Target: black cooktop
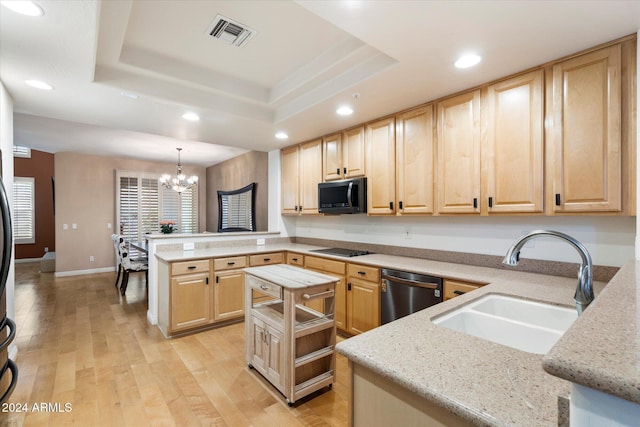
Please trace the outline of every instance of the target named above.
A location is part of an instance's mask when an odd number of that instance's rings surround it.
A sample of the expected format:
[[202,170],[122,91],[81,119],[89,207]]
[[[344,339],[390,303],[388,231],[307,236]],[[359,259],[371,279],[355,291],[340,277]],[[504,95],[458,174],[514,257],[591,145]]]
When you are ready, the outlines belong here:
[[372,254],[372,252],[360,250],[356,250],[340,248],[328,248],[326,249],[322,249],[312,250],[309,252],[315,252],[345,257],[352,257],[370,254]]

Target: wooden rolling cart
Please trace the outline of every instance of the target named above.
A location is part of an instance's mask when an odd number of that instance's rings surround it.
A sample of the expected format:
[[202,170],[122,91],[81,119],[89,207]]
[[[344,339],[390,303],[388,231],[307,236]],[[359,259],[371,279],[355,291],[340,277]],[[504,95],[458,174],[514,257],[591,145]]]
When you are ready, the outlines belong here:
[[261,374],[285,396],[290,406],[299,399],[325,387],[331,387],[335,379],[335,354],[336,332],[334,315],[335,307],[335,286],[338,278],[284,264],[245,268],[245,355],[248,366]]

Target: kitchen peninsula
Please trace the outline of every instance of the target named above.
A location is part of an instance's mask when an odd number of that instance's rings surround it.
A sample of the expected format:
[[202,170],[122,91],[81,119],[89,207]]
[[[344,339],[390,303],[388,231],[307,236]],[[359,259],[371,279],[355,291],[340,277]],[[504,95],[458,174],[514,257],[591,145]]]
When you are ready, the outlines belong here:
[[[601,298],[602,282],[595,283],[596,299],[582,317],[578,319],[547,357],[516,350],[433,325],[430,318],[454,309],[486,293],[504,294],[571,307],[576,279],[521,272],[514,270],[471,266],[400,256],[372,254],[357,257],[357,263],[378,267],[390,267],[448,278],[489,284],[477,290],[344,341],[338,345],[338,351],[350,359],[354,377],[354,416],[358,417],[358,397],[374,398],[376,387],[396,391],[430,407],[429,413],[448,417],[456,422],[482,425],[558,425],[558,399],[568,397],[572,386],[570,382],[557,378],[552,365],[566,373],[562,377],[592,388],[606,372],[629,369],[629,345],[623,345],[617,360],[607,360],[606,348],[594,348],[590,342],[584,342],[584,326],[595,341],[606,335],[608,340],[637,343],[637,336],[629,336],[629,327],[615,326],[623,320],[634,322],[630,307],[624,310],[614,307],[616,297],[634,301],[638,297],[629,290],[636,286],[634,265],[625,267],[613,280]],[[318,246],[293,243],[276,235],[270,235],[266,245],[255,245],[255,240],[242,235],[237,242],[218,242],[218,247],[189,250],[164,250],[158,241],[157,262],[164,263],[213,258],[259,255],[262,260],[265,254],[292,253],[308,257]],[[634,411],[640,408],[639,401],[628,401],[639,378],[613,374],[617,380],[599,391],[611,398],[625,399]],[[581,339],[581,350],[593,355],[593,371],[586,374],[589,379],[574,377],[570,366],[576,366],[562,349],[570,349]],[[383,420],[382,415],[370,410],[367,414]],[[608,320],[615,311],[616,325]],[[623,288],[626,295],[614,295]],[[597,331],[596,325],[610,325]],[[338,257],[326,256],[330,260]]]

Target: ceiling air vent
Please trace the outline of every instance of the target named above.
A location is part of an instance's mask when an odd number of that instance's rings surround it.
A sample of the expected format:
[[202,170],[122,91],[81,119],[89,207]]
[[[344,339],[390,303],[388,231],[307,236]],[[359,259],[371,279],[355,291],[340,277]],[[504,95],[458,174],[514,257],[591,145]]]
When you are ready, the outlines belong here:
[[238,22],[225,17],[221,15],[217,15],[215,19],[209,27],[207,33],[211,36],[224,41],[236,47],[243,47],[257,32]]

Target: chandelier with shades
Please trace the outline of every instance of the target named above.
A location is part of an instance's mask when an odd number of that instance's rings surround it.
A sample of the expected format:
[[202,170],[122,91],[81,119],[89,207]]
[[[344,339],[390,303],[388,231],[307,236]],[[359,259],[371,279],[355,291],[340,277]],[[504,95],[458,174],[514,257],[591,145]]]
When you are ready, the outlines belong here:
[[178,156],[177,171],[176,176],[172,178],[169,174],[164,174],[159,178],[159,182],[167,189],[171,189],[179,193],[181,193],[186,190],[193,187],[197,184],[198,178],[197,176],[186,177],[182,172],[182,168],[180,160],[180,152],[183,148],[176,148],[178,152]]

